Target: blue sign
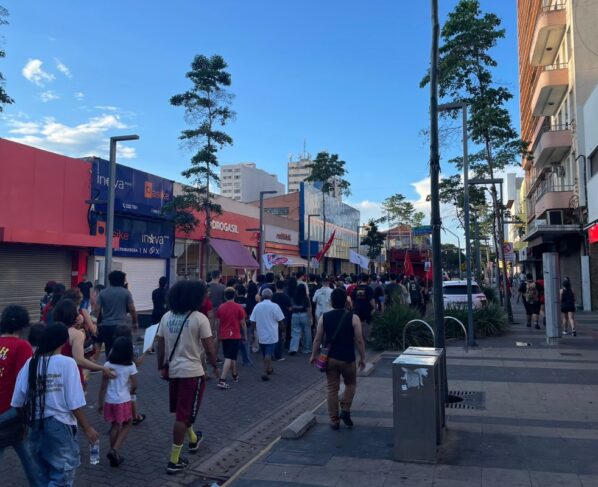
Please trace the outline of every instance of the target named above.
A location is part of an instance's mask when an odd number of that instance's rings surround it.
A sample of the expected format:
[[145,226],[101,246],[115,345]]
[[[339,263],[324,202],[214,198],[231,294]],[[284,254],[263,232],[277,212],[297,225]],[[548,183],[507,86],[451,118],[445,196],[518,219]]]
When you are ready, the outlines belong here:
[[427,226],[423,226],[413,227],[412,231],[414,236],[432,235],[432,226],[428,225]]
[[[169,223],[164,222],[137,220],[119,217],[115,217],[113,236],[119,238],[120,243],[118,248],[113,249],[113,255],[123,257],[168,258],[172,257],[173,247],[173,225]],[[105,221],[97,221],[97,235],[105,235],[106,229],[106,225]],[[96,255],[104,255],[105,249],[96,249]]]
[[[138,170],[117,164],[116,169],[115,194],[115,213],[133,214],[158,218],[167,218],[162,212],[163,206],[173,200],[173,182],[169,180]],[[106,201],[108,197],[109,179],[109,161],[98,158],[87,158],[92,164],[92,199],[96,199]],[[107,209],[107,204],[96,204],[96,211],[105,213]]]

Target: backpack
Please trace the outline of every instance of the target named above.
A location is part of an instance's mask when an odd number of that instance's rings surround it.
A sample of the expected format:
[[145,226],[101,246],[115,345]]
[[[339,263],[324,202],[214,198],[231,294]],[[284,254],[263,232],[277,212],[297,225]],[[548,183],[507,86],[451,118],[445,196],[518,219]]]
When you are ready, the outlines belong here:
[[538,301],[538,295],[539,295],[537,287],[535,282],[529,282],[527,285],[526,295],[525,293],[526,302],[530,304],[533,304]]

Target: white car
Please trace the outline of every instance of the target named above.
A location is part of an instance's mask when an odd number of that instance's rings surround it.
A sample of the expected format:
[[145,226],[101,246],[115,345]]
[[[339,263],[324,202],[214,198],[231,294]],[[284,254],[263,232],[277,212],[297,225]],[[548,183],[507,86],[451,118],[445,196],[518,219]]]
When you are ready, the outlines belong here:
[[[452,281],[443,281],[443,295],[444,307],[467,306],[467,280],[454,280]],[[487,304],[487,300],[485,295],[475,281],[472,281],[472,302],[474,308],[479,308]]]

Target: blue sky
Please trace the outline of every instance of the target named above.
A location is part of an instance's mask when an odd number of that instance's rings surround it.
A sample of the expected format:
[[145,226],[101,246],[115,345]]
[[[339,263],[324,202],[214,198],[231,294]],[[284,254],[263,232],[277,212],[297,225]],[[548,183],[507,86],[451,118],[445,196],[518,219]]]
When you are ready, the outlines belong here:
[[[0,69],[7,79],[6,89],[17,103],[6,108],[0,124],[0,135],[75,157],[90,154],[105,156],[110,134],[139,133],[141,140],[122,147],[119,162],[180,181],[190,155],[179,147],[177,136],[185,126],[182,110],[169,106],[169,97],[188,88],[185,75],[194,54],[221,54],[229,64],[237,118],[228,128],[235,145],[220,152],[220,163],[253,161],[286,184],[286,161],[303,150],[304,138],[312,155],[323,149],[338,153],[347,162],[353,195],[347,199],[363,211],[363,218],[377,212],[381,200],[398,191],[417,202],[427,195],[428,157],[427,143],[420,132],[428,126],[428,91],[419,88],[419,82],[428,65],[430,38],[429,1],[282,0],[178,0],[165,4],[137,1],[76,2],[71,0],[5,0],[1,3],[10,11],[9,25],[1,29],[8,58],[0,62]],[[500,65],[495,78],[516,94],[510,106],[514,123],[518,127],[516,1],[482,0],[482,8],[499,14],[508,33],[493,54]],[[443,150],[444,161],[461,149],[458,141]],[[456,4],[456,0],[440,0],[442,18]],[[444,162],[447,175],[453,170]]]

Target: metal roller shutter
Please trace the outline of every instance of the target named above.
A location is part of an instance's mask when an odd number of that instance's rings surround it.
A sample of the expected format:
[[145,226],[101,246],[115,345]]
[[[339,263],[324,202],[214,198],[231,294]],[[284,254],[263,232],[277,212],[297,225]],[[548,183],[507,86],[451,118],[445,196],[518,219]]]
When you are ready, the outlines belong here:
[[70,252],[59,248],[30,245],[22,245],[0,244],[0,311],[8,304],[18,304],[23,306],[29,311],[32,322],[40,319],[39,306],[39,301],[43,294],[43,290],[47,281],[53,280],[70,288],[70,278],[72,262]]
[[[151,297],[152,291],[158,287],[158,281],[160,277],[166,275],[166,260],[162,259],[123,258],[113,257],[113,263],[120,264],[122,271],[126,273],[130,291],[133,297],[136,309],[139,311],[145,311],[152,310],[152,301]],[[114,264],[113,268],[116,269],[118,266]]]

